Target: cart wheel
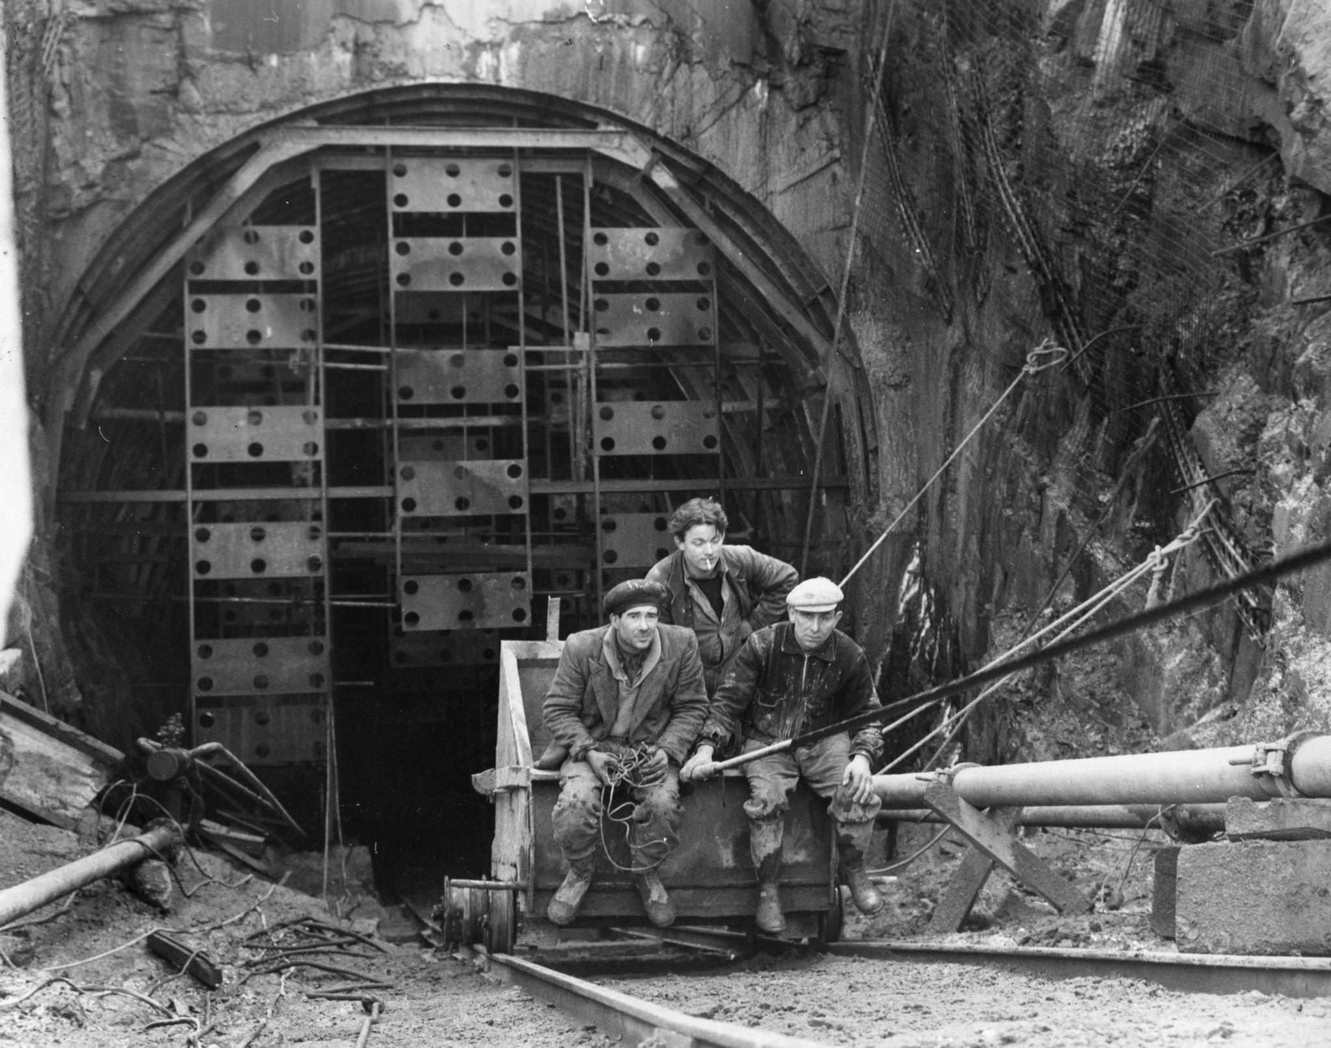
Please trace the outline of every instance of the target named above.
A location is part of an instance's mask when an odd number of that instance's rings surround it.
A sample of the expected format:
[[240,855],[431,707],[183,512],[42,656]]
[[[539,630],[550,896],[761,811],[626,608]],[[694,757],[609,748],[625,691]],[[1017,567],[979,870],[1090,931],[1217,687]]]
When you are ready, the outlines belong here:
[[510,953],[513,947],[516,933],[516,906],[515,893],[511,891],[495,891],[489,893],[489,908],[485,939],[486,948],[492,953]]
[[840,939],[843,927],[845,902],[842,888],[837,889],[832,907],[818,916],[818,931],[817,940],[820,945],[835,942]]

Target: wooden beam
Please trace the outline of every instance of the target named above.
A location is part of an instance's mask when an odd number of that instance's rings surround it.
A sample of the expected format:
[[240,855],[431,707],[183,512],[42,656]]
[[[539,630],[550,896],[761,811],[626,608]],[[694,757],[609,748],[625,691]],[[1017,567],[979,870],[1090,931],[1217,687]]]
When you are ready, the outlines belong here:
[[1062,913],[1081,913],[1090,910],[1090,903],[1069,883],[1051,870],[1046,863],[1017,841],[1005,809],[1003,819],[975,808],[960,798],[948,783],[938,782],[926,788],[923,799],[926,805],[965,836],[972,846],[1006,869],[1021,883],[1042,895]]

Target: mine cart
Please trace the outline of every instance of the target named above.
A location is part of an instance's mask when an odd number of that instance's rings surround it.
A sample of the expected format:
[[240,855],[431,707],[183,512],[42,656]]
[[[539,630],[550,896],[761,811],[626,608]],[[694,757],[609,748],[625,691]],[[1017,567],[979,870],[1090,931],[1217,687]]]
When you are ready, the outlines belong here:
[[[492,799],[495,812],[490,874],[506,888],[474,881],[456,882],[451,896],[464,898],[462,921],[494,951],[508,952],[516,945],[543,945],[617,926],[647,926],[647,919],[631,875],[618,868],[629,866],[622,825],[605,818],[596,875],[574,928],[560,930],[545,919],[545,908],[564,876],[562,858],[552,835],[551,814],[559,794],[558,772],[537,769],[535,763],[550,740],[541,716],[541,705],[556,668],[562,643],[542,641],[502,641],[495,768],[473,775],[473,785]],[[718,926],[745,932],[752,930],[758,889],[749,856],[747,821],[742,808],[748,786],[741,772],[731,771],[721,778],[682,786],[684,812],[679,845],[658,871],[678,911],[677,926]],[[791,800],[783,851],[782,899],[790,938],[835,939],[840,923],[840,901],[835,882],[835,850],[825,804],[802,785]]]

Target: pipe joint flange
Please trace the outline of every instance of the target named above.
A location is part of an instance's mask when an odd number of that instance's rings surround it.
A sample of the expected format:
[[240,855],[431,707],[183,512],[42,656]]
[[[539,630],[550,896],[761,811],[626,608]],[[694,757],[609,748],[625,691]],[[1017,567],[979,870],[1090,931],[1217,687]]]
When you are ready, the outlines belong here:
[[971,768],[978,768],[983,766],[975,762],[961,762],[944,769],[936,769],[927,773],[933,780],[951,786],[957,774],[962,771]]
[[1291,798],[1304,796],[1294,784],[1292,774],[1292,758],[1298,747],[1308,738],[1314,736],[1315,732],[1298,732],[1276,742],[1255,744],[1250,770],[1254,776],[1268,776],[1280,796]]

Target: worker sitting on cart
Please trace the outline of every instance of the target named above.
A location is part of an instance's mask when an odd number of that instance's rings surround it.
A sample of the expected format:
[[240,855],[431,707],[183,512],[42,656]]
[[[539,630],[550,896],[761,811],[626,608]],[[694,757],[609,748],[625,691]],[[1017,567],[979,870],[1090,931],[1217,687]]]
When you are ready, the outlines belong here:
[[544,723],[556,741],[568,750],[560,772],[561,793],[552,814],[553,832],[569,870],[547,908],[547,917],[558,926],[572,923],[591,882],[601,835],[600,822],[610,788],[626,791],[635,805],[628,825],[631,868],[649,920],[661,928],[672,923],[676,912],[656,870],[676,845],[681,813],[678,772],[706,716],[708,703],[695,635],[685,627],[659,624],[659,612],[670,597],[664,585],[639,579],[618,583],[604,597],[609,624],[568,636],[542,707]]
[[724,545],[728,519],[721,505],[712,499],[692,498],[677,507],[668,526],[678,549],[656,563],[645,577],[663,584],[670,590],[670,600],[662,611],[661,621],[692,627],[698,638],[709,697],[714,694],[725,668],[752,631],[785,618],[785,598],[799,578],[794,566],[744,545]]
[[[813,578],[796,585],[786,598],[789,621],[761,629],[750,636],[716,691],[697,749],[681,770],[681,779],[708,779],[717,772],[712,758],[716,750],[743,739],[743,752],[757,750],[880,707],[863,649],[835,627],[841,618],[842,589],[827,578]],[[743,805],[749,821],[751,855],[760,889],[755,923],[764,933],[779,934],[786,928],[779,893],[784,820],[789,795],[802,777],[820,797],[830,798],[829,813],[835,825],[840,867],[858,909],[871,914],[882,908],[882,898],[866,874],[864,859],[881,802],[873,790],[872,767],[883,747],[880,729],[872,724],[852,737],[845,731],[744,763],[751,798]]]

